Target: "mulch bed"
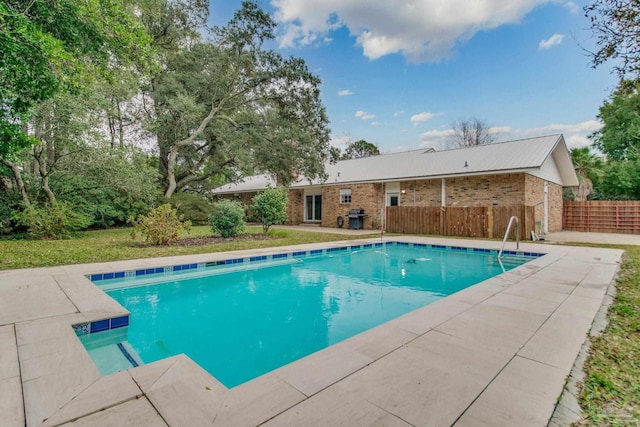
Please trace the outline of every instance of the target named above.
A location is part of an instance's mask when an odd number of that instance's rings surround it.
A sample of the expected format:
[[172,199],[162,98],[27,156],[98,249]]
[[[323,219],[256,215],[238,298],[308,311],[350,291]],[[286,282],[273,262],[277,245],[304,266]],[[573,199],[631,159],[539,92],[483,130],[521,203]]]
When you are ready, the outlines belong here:
[[[225,238],[218,236],[208,236],[188,237],[179,239],[173,246],[182,246],[186,247],[195,246],[201,246],[219,243],[227,243],[237,241],[253,241],[274,240],[279,238],[262,233],[248,233],[232,238]],[[143,248],[156,247],[158,246],[154,245],[143,243],[134,243],[133,246]]]
[[179,246],[200,246],[224,242],[245,241],[252,241],[273,240],[278,238],[263,233],[247,234],[243,234],[233,238],[225,238],[218,236],[208,236],[190,237],[179,239],[176,245]]

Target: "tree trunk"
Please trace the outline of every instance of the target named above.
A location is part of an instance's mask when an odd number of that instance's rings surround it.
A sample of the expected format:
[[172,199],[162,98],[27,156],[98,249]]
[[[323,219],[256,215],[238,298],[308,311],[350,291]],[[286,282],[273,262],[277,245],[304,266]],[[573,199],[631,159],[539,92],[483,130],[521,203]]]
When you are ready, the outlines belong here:
[[171,197],[175,191],[177,186],[175,173],[175,169],[178,150],[178,144],[171,147],[167,161],[167,175],[168,181],[167,188],[164,195],[167,199]]
[[[170,198],[175,191],[177,186],[175,172],[178,150],[182,147],[186,147],[194,143],[197,137],[203,132],[210,122],[216,118],[218,112],[221,108],[223,104],[222,100],[218,106],[212,105],[210,112],[200,123],[197,129],[188,137],[171,145],[167,160],[167,176],[168,182],[165,194],[165,198]],[[219,117],[236,124],[233,120],[225,116],[221,116]],[[162,163],[162,157],[160,161]]]
[[121,108],[120,103],[119,101],[116,101],[117,116],[118,126],[119,140],[119,144],[120,148],[124,148],[124,126]]
[[[41,178],[41,187],[47,196],[50,203],[54,203],[56,200],[55,196],[53,192],[49,186],[49,174],[47,168],[47,161],[45,156],[43,156],[44,147],[34,147],[34,157],[38,165]],[[43,141],[40,143],[46,147],[50,143]]]
[[111,149],[115,149],[115,123],[113,118],[112,118],[109,114],[107,118],[108,122],[108,125],[110,137],[110,141]]
[[19,165],[13,163],[3,159],[0,159],[0,163],[4,164],[6,167],[10,168],[13,174],[13,177],[16,183],[17,188],[23,202],[26,207],[30,207],[31,205],[26,189],[24,182],[21,176],[21,171]]

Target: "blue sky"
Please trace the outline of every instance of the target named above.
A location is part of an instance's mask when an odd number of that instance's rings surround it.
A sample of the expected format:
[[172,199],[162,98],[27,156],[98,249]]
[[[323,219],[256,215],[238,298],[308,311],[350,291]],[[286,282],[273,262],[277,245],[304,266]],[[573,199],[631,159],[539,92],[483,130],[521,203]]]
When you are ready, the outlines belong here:
[[[594,41],[582,9],[584,2],[557,0],[259,0],[261,7],[272,15],[279,24],[277,41],[272,47],[284,55],[304,58],[311,70],[322,79],[322,98],[329,117],[333,145],[343,148],[350,142],[361,139],[374,143],[384,152],[402,151],[432,146],[443,148],[447,147],[453,122],[475,117],[487,122],[498,141],[563,132],[570,148],[589,145],[588,135],[599,128],[598,109],[616,86],[617,81],[607,64],[595,70],[591,68],[586,50],[594,50]],[[240,5],[240,0],[211,0],[211,24],[223,25]]]

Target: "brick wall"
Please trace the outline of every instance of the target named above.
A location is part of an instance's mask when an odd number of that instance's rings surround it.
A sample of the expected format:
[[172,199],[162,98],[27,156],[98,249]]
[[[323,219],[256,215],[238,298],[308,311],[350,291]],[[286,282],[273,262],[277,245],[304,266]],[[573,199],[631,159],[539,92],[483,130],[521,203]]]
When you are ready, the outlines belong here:
[[400,185],[401,194],[400,195],[400,206],[441,206],[441,179],[436,179],[434,180],[406,181],[402,181]]
[[[503,174],[495,175],[449,178],[445,179],[447,199],[446,206],[466,206],[519,205],[524,205],[525,174]],[[405,181],[401,182],[401,191],[406,192],[400,196],[400,204],[404,206],[441,206],[441,178],[431,180]]]
[[[510,206],[519,205],[536,206],[535,221],[544,222],[544,208],[541,202],[544,196],[544,180],[527,174],[499,174],[482,176],[446,178],[447,206]],[[322,188],[322,227],[336,227],[336,217],[346,215],[350,209],[362,208],[368,216],[364,220],[365,229],[378,229],[381,222],[380,214],[385,205],[384,185],[379,183],[327,185]],[[441,206],[441,178],[431,180],[401,181],[400,206]],[[549,182],[549,232],[560,231],[562,226],[562,186]],[[289,189],[288,224],[297,225],[304,222],[304,189]],[[219,196],[222,198],[239,200],[247,206],[251,205],[255,192]],[[351,203],[340,204],[340,189],[351,189]],[[344,228],[349,225],[346,217]]]
[[[514,206],[519,205],[536,206],[535,221],[540,221],[543,227],[544,217],[544,205],[538,203],[543,201],[544,195],[544,180],[531,175],[523,174],[502,174],[479,176],[450,178],[446,179],[447,206]],[[433,180],[407,181],[401,182],[401,190],[406,192],[400,196],[400,204],[404,206],[441,206],[441,179]],[[562,186],[549,182],[549,232],[560,231],[562,226]]]
[[[322,227],[336,227],[336,221],[337,217],[346,215],[350,209],[360,208],[364,209],[367,216],[364,221],[364,229],[379,229],[381,221],[381,210],[385,205],[383,185],[379,183],[372,184],[352,184],[324,186],[322,194]],[[340,204],[340,189],[351,189],[351,203]],[[345,218],[345,229],[348,225],[348,218]]]
[[492,175],[450,178],[446,179],[447,206],[485,206],[500,205],[504,206],[517,205],[521,205],[525,203],[524,197],[525,185],[525,174],[501,174],[497,175]]
[[[535,221],[540,223],[540,227],[543,232],[544,225],[544,180],[540,178],[530,175],[526,175],[525,205],[535,206]],[[562,186],[549,182],[548,191],[548,209],[549,215],[548,222],[549,232],[562,231],[562,217],[563,201]],[[536,232],[540,231],[536,227]]]
[[304,190],[300,189],[290,189],[288,195],[288,206],[287,213],[288,219],[287,224],[292,225],[297,225],[301,224],[304,220]]

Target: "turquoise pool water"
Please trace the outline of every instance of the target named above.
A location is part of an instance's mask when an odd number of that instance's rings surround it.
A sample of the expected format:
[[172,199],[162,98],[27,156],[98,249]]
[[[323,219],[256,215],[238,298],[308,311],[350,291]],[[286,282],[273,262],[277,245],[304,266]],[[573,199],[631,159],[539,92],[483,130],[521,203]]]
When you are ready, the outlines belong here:
[[181,353],[186,354],[228,387],[233,387],[279,367],[512,268],[531,259],[526,257],[512,257],[508,263],[500,265],[495,254],[409,246],[388,245],[384,247],[337,251],[317,256],[308,256],[222,267],[175,276],[171,274],[150,275],[128,280],[106,280],[99,283],[108,294],[131,312],[129,326],[114,334],[115,340],[103,339],[105,346],[94,343],[103,333],[92,333],[81,338],[94,358],[107,365],[114,349],[107,351],[108,344],[125,342],[127,358],[135,363],[147,363]]

